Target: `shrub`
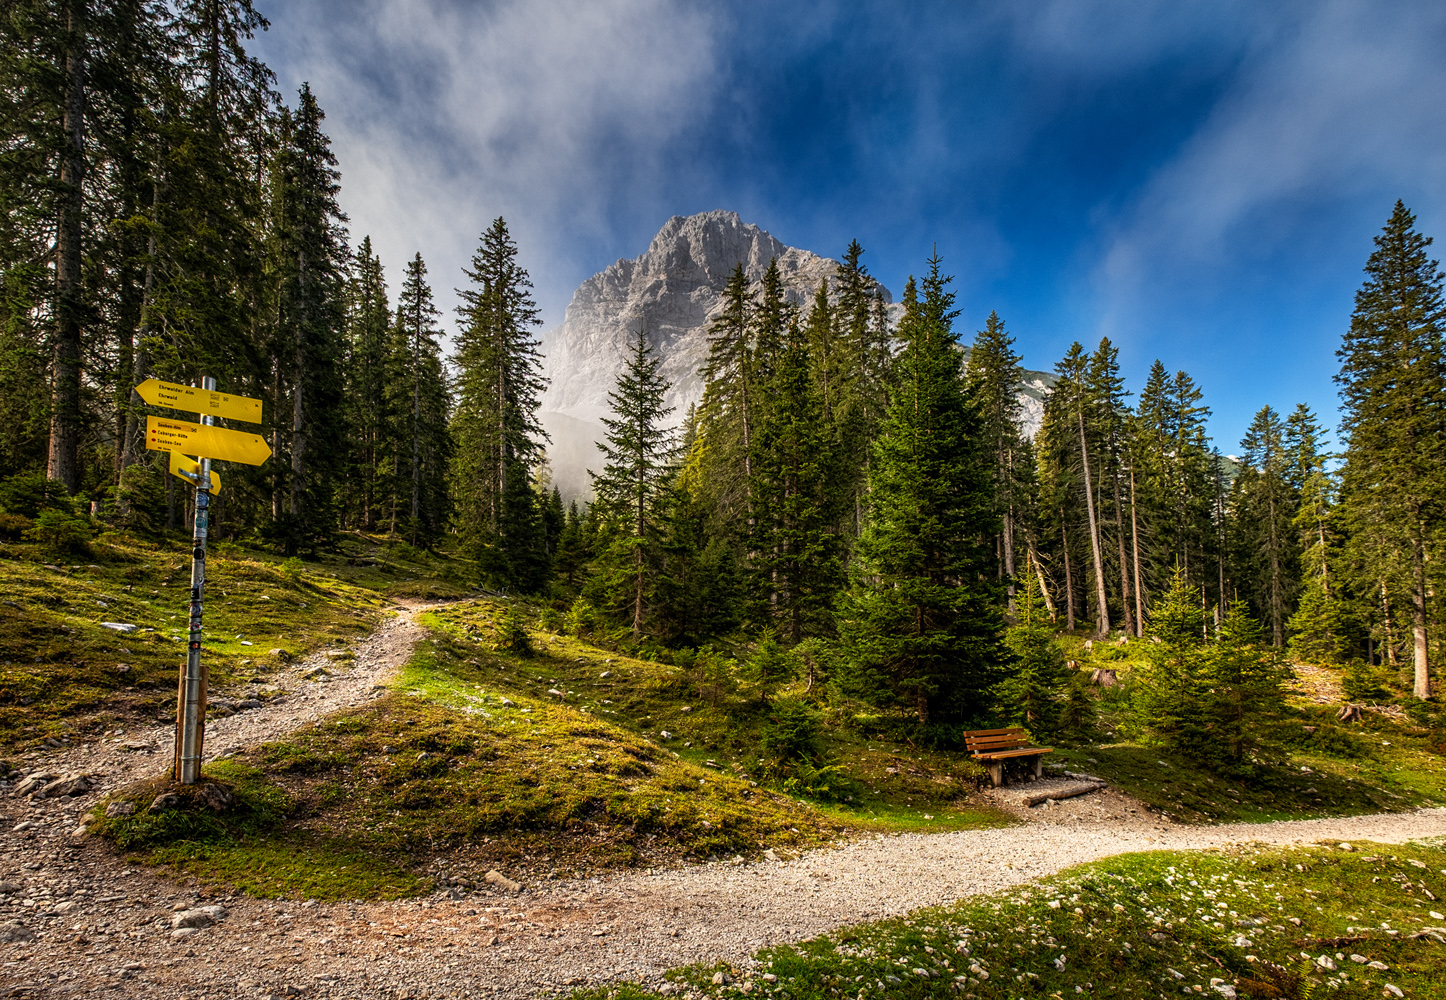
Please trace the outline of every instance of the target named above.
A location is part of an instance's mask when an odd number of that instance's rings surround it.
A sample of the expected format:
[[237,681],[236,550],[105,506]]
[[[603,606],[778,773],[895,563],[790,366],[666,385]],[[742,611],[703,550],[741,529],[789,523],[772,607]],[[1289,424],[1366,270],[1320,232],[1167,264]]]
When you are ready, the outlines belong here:
[[791,763],[815,759],[822,753],[823,715],[813,706],[798,698],[781,698],[774,702],[760,737],[760,749],[780,762]]
[[533,651],[530,635],[522,618],[514,606],[509,605],[497,621],[496,626],[496,638],[494,648],[498,651],[520,656],[530,656]]
[[62,483],[47,479],[42,472],[16,474],[0,482],[0,508],[9,513],[35,518],[44,510],[55,510],[72,515],[77,512],[76,504]]
[[48,509],[39,512],[32,527],[26,531],[27,537],[56,552],[80,554],[89,554],[93,532],[90,520],[60,510]]
[[126,468],[122,473],[119,484],[115,492],[115,507],[117,522],[122,528],[141,533],[152,533],[164,525],[167,513],[163,474],[147,465],[136,464]]
[[580,639],[590,638],[598,628],[598,612],[592,603],[585,598],[580,596],[575,599],[568,612],[564,624],[564,629],[567,634]]
[[0,513],[0,538],[9,541],[19,541],[28,536],[29,531],[35,525],[31,518],[22,515]]
[[1347,665],[1342,678],[1343,693],[1348,701],[1357,702],[1379,703],[1390,699],[1391,693],[1389,689],[1387,672],[1381,667],[1370,665],[1359,659],[1354,659]]

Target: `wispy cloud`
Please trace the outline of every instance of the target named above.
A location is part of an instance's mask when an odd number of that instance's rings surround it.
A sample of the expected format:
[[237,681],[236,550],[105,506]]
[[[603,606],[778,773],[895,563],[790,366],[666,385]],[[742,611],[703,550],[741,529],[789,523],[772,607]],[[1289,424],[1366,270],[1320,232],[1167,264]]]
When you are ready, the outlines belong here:
[[712,94],[714,25],[705,7],[674,0],[509,0],[489,4],[420,0],[405,3],[334,1],[288,8],[276,36],[261,40],[285,78],[310,80],[328,114],[328,127],[344,171],[343,198],[355,235],[370,234],[393,274],[417,250],[428,259],[439,298],[447,302],[481,230],[497,215],[507,217],[547,305],[565,302],[572,288],[554,287],[551,276],[587,241],[605,235],[608,215],[620,199],[635,199],[659,168],[662,152]]
[[[1225,94],[1173,157],[1162,162],[1112,229],[1097,271],[1104,332],[1128,330],[1141,319],[1141,297],[1159,294],[1163,286],[1178,294],[1198,291],[1282,251],[1289,242],[1312,239],[1314,223],[1362,197],[1388,189],[1439,220],[1446,205],[1446,106],[1439,96],[1446,91],[1446,8],[1428,4],[1364,4],[1340,1],[1295,8],[1299,15],[1262,31]],[[1389,201],[1380,202],[1368,224],[1380,225],[1390,210]]]

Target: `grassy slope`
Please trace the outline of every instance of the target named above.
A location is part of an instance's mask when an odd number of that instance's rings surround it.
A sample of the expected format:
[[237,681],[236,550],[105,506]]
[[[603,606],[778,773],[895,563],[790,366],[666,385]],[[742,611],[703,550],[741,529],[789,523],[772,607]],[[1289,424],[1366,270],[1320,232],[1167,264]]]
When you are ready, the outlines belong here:
[[[11,543],[0,547],[0,757],[50,738],[62,741],[105,730],[117,722],[173,718],[178,669],[183,662],[190,568],[189,546],[179,540],[147,542],[121,535],[102,535],[84,562],[58,558],[35,545]],[[347,536],[340,552],[315,563],[286,563],[272,555],[225,544],[211,546],[204,637],[205,661],[214,691],[243,679],[264,678],[279,665],[272,648],[296,655],[370,631],[388,598],[415,593],[455,594],[460,589],[438,577],[448,571],[442,563],[405,546],[386,546],[360,536]],[[138,625],[141,630],[126,634],[103,627],[101,621]]]
[[[1131,998],[1197,995],[1220,997],[1213,984],[1229,985],[1245,998],[1381,998],[1387,983],[1420,1000],[1446,999],[1446,942],[1412,935],[1433,926],[1446,938],[1446,922],[1436,916],[1446,895],[1446,852],[1439,844],[1395,846],[1357,843],[1351,853],[1330,846],[1130,855],[1084,865],[1008,894],[967,899],[951,906],[914,912],[905,918],[854,927],[759,954],[759,966],[728,985],[712,983],[719,966],[681,968],[669,974],[671,994],[681,987],[691,997],[888,998],[962,997],[978,998],[1097,996]],[[638,985],[575,992],[574,1000],[640,1000],[661,995]]]
[[[1167,817],[1187,823],[1258,822],[1323,815],[1353,815],[1446,803],[1446,751],[1440,731],[1435,732],[1371,711],[1365,711],[1362,722],[1342,725],[1335,721],[1336,704],[1297,694],[1290,698],[1292,715],[1278,733],[1284,757],[1274,764],[1258,766],[1252,778],[1222,778],[1186,759],[1125,742],[1106,742],[1085,748],[1062,748],[1055,756],[1058,762],[1098,775]],[[1065,650],[1085,669],[1114,669],[1126,677],[1142,648],[1139,642],[1086,649],[1081,639],[1064,637]],[[1116,738],[1121,706],[1109,692],[1101,701],[1104,740]]]
[[[236,884],[256,893],[327,897],[391,895],[428,889],[438,878],[465,888],[496,864],[521,879],[587,873],[603,868],[776,849],[793,853],[855,830],[953,829],[1007,822],[1003,815],[962,802],[968,783],[930,767],[962,764],[946,755],[912,755],[892,744],[863,743],[861,778],[878,773],[876,787],[859,780],[855,802],[821,807],[770,790],[754,779],[735,752],[750,744],[765,709],[749,722],[746,709],[733,705],[732,727],[724,705],[701,704],[676,668],[632,659],[549,633],[534,633],[538,651],[527,657],[501,655],[491,648],[501,602],[474,599],[422,616],[432,631],[387,695],[360,710],[342,713],[209,771],[237,785],[243,803],[283,802],[266,829],[230,821],[225,831],[160,829],[142,809],[130,818],[102,821],[101,830],[119,842],[206,880]],[[337,863],[338,856],[371,858],[371,866]],[[140,805],[155,791],[144,787],[128,794]],[[306,866],[303,848],[318,852],[318,864]],[[264,868],[269,872],[264,885],[248,873]],[[847,751],[847,735],[834,735],[839,750]]]
[[[253,799],[281,796],[270,827],[241,830],[244,849],[202,837],[189,847],[138,833],[132,846],[170,844],[163,857],[263,893],[391,895],[424,890],[442,855],[459,850],[473,866],[503,862],[534,874],[641,863],[645,860],[815,844],[851,830],[940,830],[1004,822],[1003,817],[965,800],[983,772],[967,758],[902,742],[862,706],[832,703],[823,743],[838,766],[827,801],[803,803],[768,790],[786,788],[787,773],[761,763],[756,746],[771,709],[732,686],[709,685],[676,668],[628,658],[561,635],[533,630],[535,654],[525,659],[493,652],[495,624],[505,604],[482,600],[459,603],[425,617],[434,636],[384,700],[223,765],[219,773]],[[51,564],[35,545],[0,547],[0,574],[10,598],[0,608],[0,753],[106,728],[125,717],[147,720],[172,714],[189,564],[183,541],[156,544],[103,535],[86,564]],[[1446,799],[1439,746],[1424,732],[1375,715],[1347,731],[1307,705],[1288,765],[1265,769],[1251,782],[1228,781],[1122,742],[1059,752],[1054,760],[1101,774],[1152,807],[1184,821],[1254,820],[1397,808]],[[458,564],[363,536],[346,536],[340,553],[306,565],[225,544],[213,547],[206,635],[213,688],[264,677],[278,665],[265,651],[278,646],[291,654],[342,641],[369,627],[389,597],[459,595]],[[1067,638],[1082,666],[1128,667],[1134,647],[1084,650]],[[299,851],[268,884],[251,884],[256,851]],[[100,627],[99,621],[128,621],[150,630],[124,635]],[[1114,721],[1106,699],[1106,732]]]

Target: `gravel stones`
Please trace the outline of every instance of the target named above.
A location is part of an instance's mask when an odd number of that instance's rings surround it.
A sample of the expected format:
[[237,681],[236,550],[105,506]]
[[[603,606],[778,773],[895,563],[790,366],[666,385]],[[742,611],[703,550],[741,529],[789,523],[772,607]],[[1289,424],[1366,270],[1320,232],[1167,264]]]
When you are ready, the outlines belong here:
[[484,877],[485,882],[507,892],[518,893],[524,889],[523,885],[506,877],[496,870],[489,870]]

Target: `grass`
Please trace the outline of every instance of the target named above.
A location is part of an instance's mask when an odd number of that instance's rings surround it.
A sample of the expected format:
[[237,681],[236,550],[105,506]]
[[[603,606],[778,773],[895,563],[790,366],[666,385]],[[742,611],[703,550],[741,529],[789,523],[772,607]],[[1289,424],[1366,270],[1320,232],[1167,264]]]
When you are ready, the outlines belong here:
[[[184,661],[191,561],[188,544],[180,539],[155,542],[109,532],[98,537],[84,563],[52,561],[55,556],[36,544],[0,544],[0,755],[21,751],[50,739],[63,744],[97,734],[116,724],[173,719],[177,672]],[[344,537],[341,550],[313,563],[288,562],[263,551],[225,543],[210,546],[203,650],[213,689],[273,673],[283,660],[326,645],[341,644],[374,628],[380,608],[400,595],[461,592],[441,561],[404,545],[353,535]],[[104,627],[102,621],[138,626],[128,634]]]
[[[168,865],[206,881],[271,894],[366,898],[398,891],[400,872],[411,873],[413,891],[427,891],[439,880],[465,889],[495,866],[524,881],[618,868],[775,851],[790,855],[860,831],[944,830],[1003,824],[1009,818],[963,801],[973,784],[956,772],[965,761],[870,740],[860,747],[863,766],[845,776],[850,801],[808,802],[769,787],[741,755],[766,717],[767,708],[701,702],[677,668],[622,656],[569,638],[534,631],[532,655],[502,654],[492,647],[505,603],[478,598],[421,616],[431,631],[387,693],[360,709],[338,714],[224,763],[238,788],[285,803],[282,817],[265,831],[237,830],[230,839],[186,833],[142,845],[145,860]],[[372,877],[336,857],[381,858],[385,877]],[[122,828],[112,823],[100,832],[123,843]],[[729,713],[755,728],[729,730]],[[845,752],[850,730],[829,736]]]
[[[636,983],[576,991],[573,1000],[634,1000],[681,993],[688,997],[913,998],[962,996],[966,1000],[1087,995],[1126,998],[1237,995],[1251,1000],[1393,996],[1386,983],[1411,998],[1446,998],[1446,921],[1436,916],[1446,895],[1446,852],[1440,844],[1385,845],[1358,843],[1349,851],[1333,846],[1276,849],[1248,846],[1225,851],[1133,854],[1084,865],[1006,894],[966,899],[950,906],[917,911],[905,918],[855,926],[802,942],[760,952],[753,967],[691,966],[672,971],[658,991]],[[1426,927],[1438,928],[1437,936],[1419,936]],[[720,970],[728,982],[712,982]]]

